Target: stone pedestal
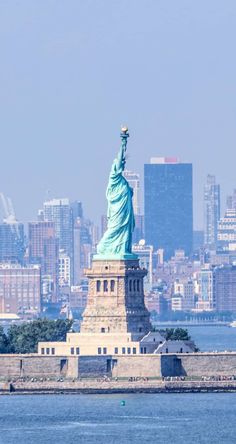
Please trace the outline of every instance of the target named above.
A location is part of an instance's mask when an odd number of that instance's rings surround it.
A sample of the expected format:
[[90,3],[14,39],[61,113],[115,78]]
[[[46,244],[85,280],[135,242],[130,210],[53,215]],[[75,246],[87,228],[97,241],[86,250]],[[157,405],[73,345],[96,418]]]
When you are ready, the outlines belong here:
[[144,302],[143,279],[148,272],[144,269],[140,268],[138,259],[132,260],[94,260],[91,269],[87,269],[85,273],[89,280],[89,285],[88,300],[86,308],[83,314],[83,320],[81,324],[81,333],[114,333],[119,335],[119,333],[132,333],[132,340],[137,340],[145,335],[151,330],[151,326],[149,318],[149,313],[145,306]]

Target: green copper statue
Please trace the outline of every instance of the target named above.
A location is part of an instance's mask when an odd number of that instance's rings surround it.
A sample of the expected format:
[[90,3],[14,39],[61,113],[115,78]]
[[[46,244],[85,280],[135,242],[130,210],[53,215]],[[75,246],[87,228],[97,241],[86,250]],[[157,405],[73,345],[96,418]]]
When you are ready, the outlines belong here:
[[126,163],[126,158],[127,140],[129,136],[128,132],[128,128],[124,127],[121,131],[121,146],[117,157],[113,162],[110,174],[106,195],[108,202],[108,209],[107,213],[108,219],[108,227],[97,247],[97,255],[95,255],[95,259],[137,259],[136,255],[132,254],[132,234],[135,224],[132,201],[133,191],[122,174]]

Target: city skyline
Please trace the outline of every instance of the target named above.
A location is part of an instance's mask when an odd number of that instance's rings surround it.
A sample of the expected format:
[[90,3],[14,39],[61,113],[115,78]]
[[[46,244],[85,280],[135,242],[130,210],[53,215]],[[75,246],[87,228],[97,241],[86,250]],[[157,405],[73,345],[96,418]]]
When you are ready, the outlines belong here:
[[194,165],[194,212],[195,228],[203,228],[203,205],[202,192],[206,174],[214,174],[221,185],[223,202],[235,187],[234,161],[235,157],[235,83],[236,65],[233,57],[236,4],[232,0],[225,3],[213,0],[206,2],[171,1],[165,4],[150,0],[145,5],[142,1],[118,2],[77,2],[72,0],[69,6],[64,3],[37,4],[27,1],[22,4],[5,2],[0,4],[0,16],[2,67],[0,75],[1,107],[1,190],[14,201],[18,219],[24,221],[32,219],[42,201],[48,198],[68,196],[72,200],[79,199],[86,204],[85,212],[92,219],[99,218],[105,208],[104,189],[114,146],[120,147],[117,131],[123,122],[129,125],[132,137],[130,141],[130,156],[127,167],[143,176],[143,165],[153,156],[175,156]]
[[[22,223],[26,226],[30,222],[36,222],[41,216],[43,204],[48,201],[52,201],[65,200],[71,203],[78,202],[81,204],[81,200],[76,198],[74,199],[64,193],[60,195],[52,195],[47,189],[46,197],[40,201],[33,215],[34,204],[29,214],[31,214],[30,218],[21,219],[15,210],[18,206],[18,202],[12,201],[12,196],[8,196],[7,193],[2,192],[0,193],[4,200],[10,200],[12,211],[13,209],[14,215],[9,213],[8,217],[14,217],[16,222]],[[194,208],[196,207],[194,188],[194,165],[192,165],[193,171],[193,230],[196,231],[200,230],[204,232],[205,222],[205,187],[203,183],[202,196],[201,194],[202,205],[201,224],[198,226],[195,216]],[[140,215],[144,215],[144,174],[140,174],[140,173],[129,168],[129,170],[125,170],[125,174],[132,174],[139,178],[139,209]],[[220,183],[221,193],[221,197],[223,193],[223,199],[221,199],[220,214],[222,217],[226,210],[232,208],[235,190],[236,189],[230,190],[227,194],[222,192],[222,188]],[[101,211],[93,217],[87,213],[85,214],[86,218],[94,222],[99,228],[101,223],[101,218],[105,216]],[[0,201],[0,220],[2,221],[6,220],[5,204]],[[189,162],[181,162],[180,158],[166,156],[162,157],[151,157],[150,161],[152,162],[152,159],[175,159],[179,162],[185,164]],[[89,208],[88,202],[83,200],[83,206]],[[206,181],[208,177],[216,177],[208,173],[207,174],[204,180]],[[104,211],[105,209],[106,202],[104,199]],[[146,162],[143,166],[143,173],[145,168]],[[136,184],[133,189],[136,193]]]

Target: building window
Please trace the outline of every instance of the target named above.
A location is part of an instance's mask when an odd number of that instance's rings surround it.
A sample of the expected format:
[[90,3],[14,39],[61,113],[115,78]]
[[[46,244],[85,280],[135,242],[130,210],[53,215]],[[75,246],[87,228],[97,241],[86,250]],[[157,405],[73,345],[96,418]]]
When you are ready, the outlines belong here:
[[101,329],[101,333],[105,333],[105,328],[103,326]]
[[142,332],[142,327],[139,327],[139,332]]
[[133,350],[133,354],[136,354],[136,348],[134,346]]
[[111,292],[114,292],[115,288],[115,281],[113,280],[111,280]]
[[101,347],[98,347],[98,354],[101,354],[102,352],[102,351]]
[[180,353],[183,353],[183,348],[181,346],[180,351]]
[[132,280],[129,280],[129,292],[132,292]]
[[137,280],[137,291],[140,292],[140,280]]
[[146,347],[143,348],[143,353],[146,354]]
[[108,281],[106,280],[104,280],[104,292],[108,292]]
[[168,353],[168,348],[166,348],[166,353]]
[[133,283],[133,290],[135,293],[136,289],[136,280],[134,280]]
[[46,354],[50,354],[50,349],[48,348],[46,348]]
[[126,354],[124,353],[126,352],[125,347],[122,347],[122,354]]
[[73,356],[74,352],[74,347],[71,347],[71,353]]
[[43,348],[41,348],[41,354],[44,354],[45,353],[45,349]]
[[130,354],[131,354],[131,348],[129,346],[127,349],[127,353]]
[[80,348],[78,347],[76,347],[76,355],[79,355],[80,353]]
[[96,291],[99,292],[101,291],[101,282],[102,281],[98,280],[96,282]]
[[107,354],[107,348],[105,346],[103,349],[103,354]]
[[51,354],[54,355],[55,355],[55,348],[52,348],[51,350]]
[[118,347],[115,347],[114,352],[116,354],[118,354]]

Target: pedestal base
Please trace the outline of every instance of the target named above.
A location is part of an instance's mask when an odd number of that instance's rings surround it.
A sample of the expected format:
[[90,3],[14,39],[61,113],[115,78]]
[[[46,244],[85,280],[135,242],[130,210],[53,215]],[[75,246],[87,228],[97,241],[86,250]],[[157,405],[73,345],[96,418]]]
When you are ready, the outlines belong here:
[[151,326],[149,317],[149,313],[144,304],[143,279],[147,272],[146,270],[139,267],[139,261],[135,256],[135,259],[121,260],[110,259],[106,260],[94,259],[91,270],[86,270],[86,274],[89,279],[89,290],[87,306],[83,314],[83,320],[81,324],[81,333],[131,333],[134,340],[138,340],[151,330]]

